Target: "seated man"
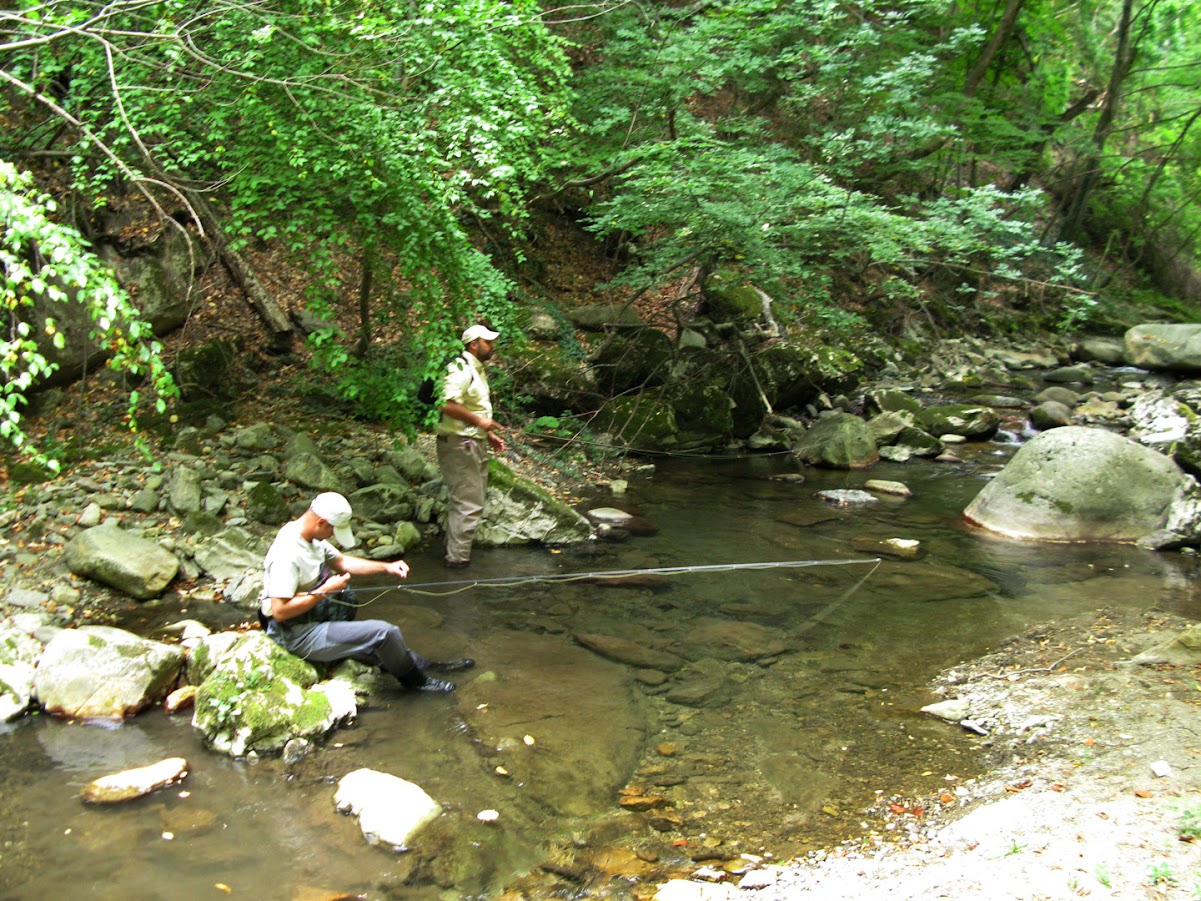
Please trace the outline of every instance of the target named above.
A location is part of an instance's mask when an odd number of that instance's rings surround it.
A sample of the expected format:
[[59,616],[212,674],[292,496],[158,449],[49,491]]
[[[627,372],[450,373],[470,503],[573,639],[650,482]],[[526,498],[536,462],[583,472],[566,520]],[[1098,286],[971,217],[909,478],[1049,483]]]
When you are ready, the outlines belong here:
[[404,561],[373,561],[342,553],[328,541],[332,537],[345,549],[356,544],[350,528],[351,508],[345,497],[333,491],[319,494],[299,518],[282,526],[264,560],[264,587],[260,602],[260,620],[268,636],[288,651],[311,662],[333,662],[349,658],[376,665],[395,676],[406,688],[442,692],[454,690],[453,683],[428,676],[426,669],[454,670],[470,667],[475,662],[467,658],[446,663],[429,663],[408,648],[398,627],[382,620],[353,621],[356,599],[347,589],[352,576],[389,575],[404,579],[410,570]]

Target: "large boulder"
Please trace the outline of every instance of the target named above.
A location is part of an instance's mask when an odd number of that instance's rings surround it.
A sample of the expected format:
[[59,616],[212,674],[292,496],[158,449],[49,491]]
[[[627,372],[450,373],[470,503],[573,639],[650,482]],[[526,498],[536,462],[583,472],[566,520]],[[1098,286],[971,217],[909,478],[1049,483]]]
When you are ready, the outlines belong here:
[[340,678],[318,683],[316,668],[286,651],[261,632],[247,632],[217,660],[197,689],[192,725],[202,733],[205,742],[214,749],[238,757],[251,753],[276,753],[292,738],[319,738],[358,713],[354,685]]
[[838,469],[857,469],[869,467],[880,460],[873,433],[861,418],[848,413],[837,413],[820,419],[807,430],[793,447],[792,453],[804,463]]
[[637,450],[661,450],[675,447],[678,441],[679,427],[669,399],[662,388],[659,388],[615,398],[605,405],[597,419],[598,424],[608,432],[612,441]]
[[1045,540],[1134,542],[1168,525],[1175,504],[1187,494],[1191,481],[1172,460],[1125,437],[1100,429],[1069,426],[1042,433],[1027,443],[966,508],[964,515],[969,522],[1010,537]]
[[105,524],[84,531],[70,541],[64,548],[64,562],[73,573],[102,583],[139,600],[155,598],[168,586],[178,573],[180,564],[175,556],[157,544],[125,531],[114,525]]
[[597,387],[594,373],[584,362],[578,350],[568,345],[543,343],[519,348],[506,348],[506,371],[509,375],[516,393],[529,399],[529,408],[536,415],[559,416],[565,411],[593,409],[596,403]]
[[46,646],[36,669],[34,684],[37,697],[45,711],[70,717],[124,717],[162,700],[174,685],[183,667],[184,655],[180,647],[144,639],[123,630],[107,626],[86,626],[59,631]]
[[523,544],[563,545],[588,541],[593,535],[593,529],[587,519],[569,506],[531,483],[518,477],[502,463],[494,459],[490,462],[488,495],[482,520],[475,537],[476,542],[483,546]]
[[1147,369],[1193,372],[1201,371],[1201,324],[1144,324],[1132,328],[1125,333],[1125,341],[1128,359],[1132,365]]

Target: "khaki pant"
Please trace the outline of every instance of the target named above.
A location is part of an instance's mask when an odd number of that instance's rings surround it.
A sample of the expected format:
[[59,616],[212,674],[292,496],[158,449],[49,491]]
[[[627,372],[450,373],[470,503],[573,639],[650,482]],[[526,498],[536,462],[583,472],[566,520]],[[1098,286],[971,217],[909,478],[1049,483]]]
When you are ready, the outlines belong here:
[[450,496],[448,501],[446,560],[452,563],[463,563],[470,559],[473,536],[480,522],[485,501],[487,488],[489,451],[486,440],[449,435],[437,437],[436,445],[438,462]]

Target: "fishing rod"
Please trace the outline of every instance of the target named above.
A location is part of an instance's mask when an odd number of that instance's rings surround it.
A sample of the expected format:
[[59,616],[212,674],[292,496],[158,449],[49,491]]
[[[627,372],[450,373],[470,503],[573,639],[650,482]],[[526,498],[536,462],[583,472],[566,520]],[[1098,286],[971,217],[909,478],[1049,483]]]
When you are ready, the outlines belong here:
[[[368,590],[377,592],[370,600],[350,605],[358,607],[366,606],[388,591],[399,590],[430,596],[440,596],[456,594],[478,587],[512,586],[550,582],[592,581],[646,575],[675,575],[695,573],[790,568],[880,564],[881,558],[869,559],[772,561],[756,563],[736,563],[561,573],[538,574],[525,576],[510,576],[416,584],[398,583],[394,585],[374,586]],[[330,601],[346,604],[350,603],[331,596]]]

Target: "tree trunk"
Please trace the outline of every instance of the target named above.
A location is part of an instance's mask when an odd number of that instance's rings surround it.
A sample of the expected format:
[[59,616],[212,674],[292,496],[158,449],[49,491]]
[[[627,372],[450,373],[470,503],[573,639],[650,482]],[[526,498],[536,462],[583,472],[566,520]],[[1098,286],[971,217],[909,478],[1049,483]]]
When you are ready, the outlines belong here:
[[[1082,224],[1087,203],[1098,178],[1105,145],[1113,129],[1125,80],[1130,71],[1138,49],[1137,41],[1132,40],[1133,8],[1134,0],[1123,0],[1122,9],[1117,31],[1117,45],[1114,56],[1114,61],[1098,120],[1093,133],[1093,151],[1075,167],[1078,177],[1075,188],[1065,207],[1065,212],[1059,235],[1060,240],[1071,240],[1077,236]],[[1148,9],[1156,4],[1153,0]]]
[[989,42],[978,61],[966,77],[963,94],[969,98],[974,96],[993,60],[1012,32],[1025,0],[1007,0],[1006,8]]
[[354,354],[358,357],[363,357],[367,352],[370,342],[371,331],[370,326],[370,301],[373,279],[373,267],[369,251],[364,248],[361,258],[361,275],[358,301],[359,311],[359,332]]
[[230,248],[215,213],[203,197],[191,191],[189,200],[200,219],[216,254],[239,287],[243,290],[251,306],[258,314],[268,329],[268,348],[274,353],[283,353],[291,350],[293,335],[292,324],[286,313],[262,284],[253,270],[240,254]]

